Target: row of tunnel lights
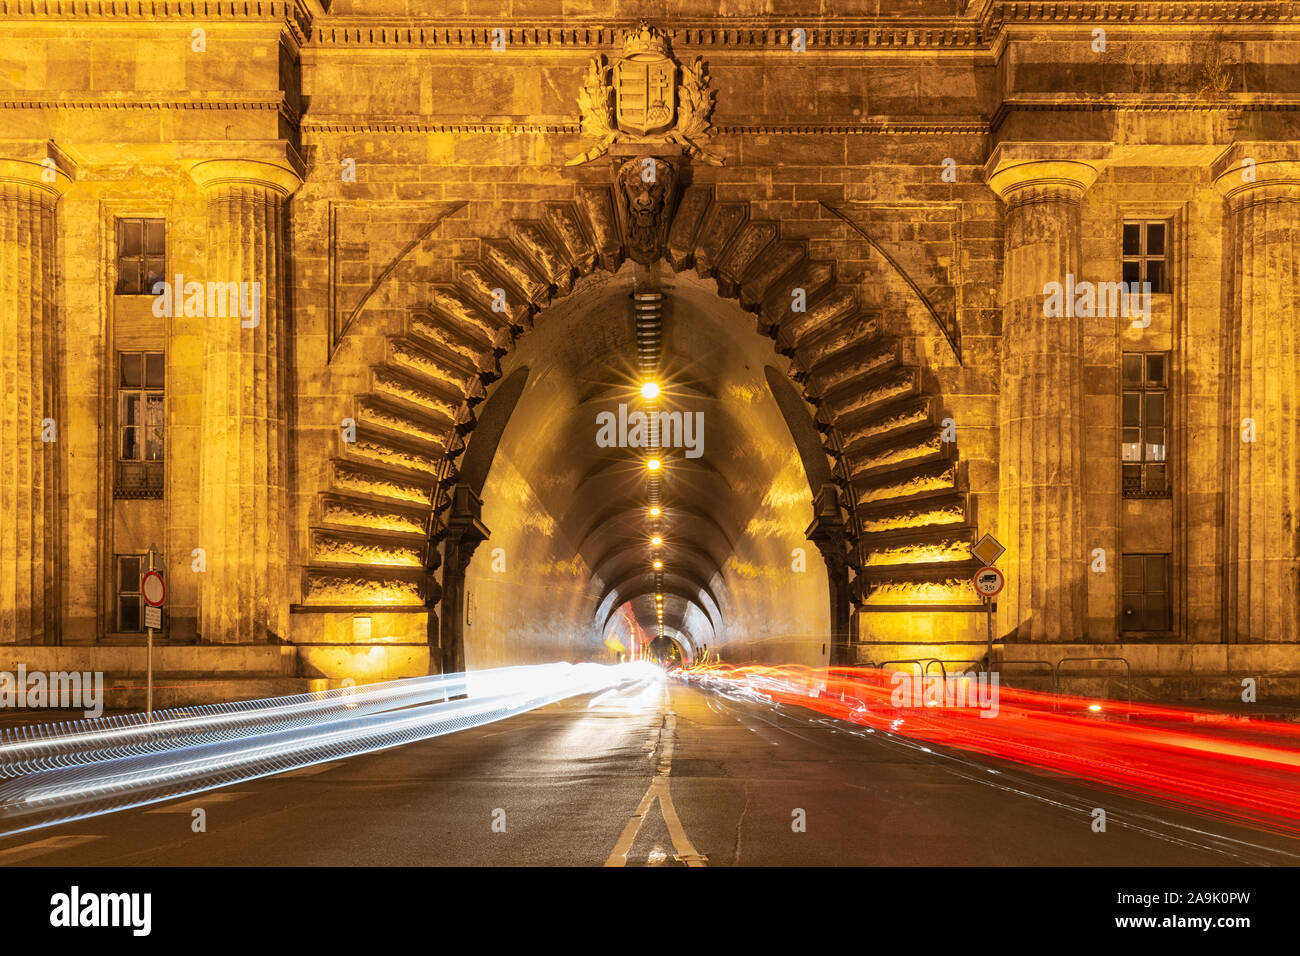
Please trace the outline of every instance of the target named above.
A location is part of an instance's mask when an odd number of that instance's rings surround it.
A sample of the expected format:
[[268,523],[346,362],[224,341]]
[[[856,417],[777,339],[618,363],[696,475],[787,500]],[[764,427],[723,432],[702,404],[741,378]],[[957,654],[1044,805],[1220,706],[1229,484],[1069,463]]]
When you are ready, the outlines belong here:
[[[656,590],[655,599],[658,636],[664,637],[664,596],[661,590]],[[644,382],[640,389],[642,397],[647,401],[653,401],[660,395],[660,386],[654,382]],[[663,463],[660,458],[653,456],[647,459],[646,467],[649,472],[656,473],[662,469]],[[657,519],[663,514],[659,505],[650,505],[649,510],[650,519]],[[658,548],[663,545],[662,535],[656,534],[650,538],[652,547]],[[662,571],[664,561],[656,555],[651,564],[655,571]]]

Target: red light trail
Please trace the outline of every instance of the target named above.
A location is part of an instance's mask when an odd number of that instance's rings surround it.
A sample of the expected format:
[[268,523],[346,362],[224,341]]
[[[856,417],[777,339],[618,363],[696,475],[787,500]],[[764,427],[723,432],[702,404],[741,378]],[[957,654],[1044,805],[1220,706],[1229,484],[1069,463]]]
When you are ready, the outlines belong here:
[[[676,671],[676,676],[712,688],[804,708],[878,731],[1075,776],[1115,791],[1153,798],[1167,805],[1287,835],[1300,837],[1300,725],[1177,707],[1109,701],[984,684],[993,707],[953,706],[953,697],[928,702],[899,693],[916,679],[873,667],[737,666],[717,664]],[[936,674],[924,687],[958,689],[962,680],[970,681],[970,701],[976,701],[976,677],[951,676],[946,686]]]

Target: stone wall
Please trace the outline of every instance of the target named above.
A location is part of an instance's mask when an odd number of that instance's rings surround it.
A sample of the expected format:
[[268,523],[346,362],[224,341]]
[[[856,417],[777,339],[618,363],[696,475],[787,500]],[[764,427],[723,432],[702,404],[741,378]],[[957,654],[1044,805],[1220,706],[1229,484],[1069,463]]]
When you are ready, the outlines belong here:
[[[590,214],[592,196],[610,186],[608,159],[567,167],[594,142],[581,128],[576,98],[592,55],[614,58],[644,4],[602,22],[591,4],[460,2],[431,13],[413,0],[381,4],[132,11],[0,3],[0,37],[10,83],[0,97],[5,310],[0,367],[19,387],[5,409],[5,536],[0,539],[0,641],[90,643],[113,634],[113,555],[159,548],[168,574],[170,640],[299,642],[313,677],[358,667],[418,673],[438,610],[436,532],[475,413],[514,340],[582,274],[618,266],[624,253]],[[1297,623],[1295,262],[1300,123],[1285,106],[1300,71],[1296,15],[1283,4],[1260,4],[1251,22],[1164,2],[1100,8],[1101,50],[1091,21],[1010,3],[897,2],[860,18],[822,16],[815,2],[772,19],[755,3],[677,5],[661,21],[682,64],[703,56],[718,98],[705,148],[721,165],[691,160],[679,216],[733,208],[807,262],[797,280],[823,283],[822,311],[800,320],[770,309],[797,277],[748,267],[777,260],[776,246],[719,272],[700,222],[667,261],[714,279],[771,333],[816,413],[857,534],[859,636],[870,642],[980,640],[979,615],[871,611],[874,605],[969,603],[972,541],[988,530],[1010,546],[998,633],[1047,642],[1120,640],[1121,555],[1135,548],[1171,553],[1173,620],[1166,641],[1296,641]],[[113,295],[116,217],[166,218],[168,272],[221,280],[222,263],[282,284],[284,300],[253,345],[212,317],[155,317],[148,297]],[[1107,318],[1054,327],[1041,316],[1043,280],[1075,268],[1080,278],[1115,279],[1125,217],[1171,220],[1173,287],[1142,331]],[[116,351],[138,347],[167,351],[167,484],[162,500],[115,500],[112,491]],[[1172,351],[1171,498],[1123,499],[1118,454],[1120,352]],[[444,316],[489,274],[519,293],[501,323]],[[210,162],[232,162],[252,209],[275,208],[275,218],[220,220]],[[228,427],[268,462],[283,442],[283,476],[261,467],[233,493]],[[247,371],[225,413],[212,378],[214,354]],[[270,563],[234,532],[253,514],[249,542],[282,542]],[[60,428],[54,450],[36,441],[47,408]],[[1237,435],[1247,416],[1261,428],[1250,448]],[[239,417],[249,394],[263,411],[256,422]],[[790,49],[794,29],[807,29],[807,53]],[[501,26],[509,42],[496,53],[488,31]],[[359,442],[344,442],[345,420],[357,423]],[[563,225],[586,241],[564,249]],[[762,275],[758,301],[742,287]],[[198,547],[212,570],[192,570]],[[938,437],[950,418],[956,442]]]

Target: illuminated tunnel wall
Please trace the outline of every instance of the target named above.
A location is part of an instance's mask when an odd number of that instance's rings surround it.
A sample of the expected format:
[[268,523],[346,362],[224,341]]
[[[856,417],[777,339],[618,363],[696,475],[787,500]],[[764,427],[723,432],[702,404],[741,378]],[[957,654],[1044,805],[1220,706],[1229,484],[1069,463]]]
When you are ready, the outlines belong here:
[[[631,292],[648,274],[629,264],[615,275],[591,275],[564,301],[538,316],[536,327],[503,362],[503,374],[484,403],[465,457],[464,479],[479,490],[490,538],[477,549],[466,573],[465,659],[470,668],[553,660],[612,660],[617,649],[657,634],[652,557],[663,552],[665,635],[677,641],[687,659],[702,652],[730,661],[826,662],[831,619],[825,564],[804,533],[813,518],[810,482],[786,416],[767,382],[774,369],[783,374],[788,362],[754,328],[754,318],[695,278],[656,270],[655,281],[665,296],[661,410],[703,414],[701,455],[690,459],[683,448],[664,449],[662,548],[651,548],[643,450],[597,446],[597,414],[639,407]],[[794,426],[811,430],[810,410],[794,409],[809,419]]]

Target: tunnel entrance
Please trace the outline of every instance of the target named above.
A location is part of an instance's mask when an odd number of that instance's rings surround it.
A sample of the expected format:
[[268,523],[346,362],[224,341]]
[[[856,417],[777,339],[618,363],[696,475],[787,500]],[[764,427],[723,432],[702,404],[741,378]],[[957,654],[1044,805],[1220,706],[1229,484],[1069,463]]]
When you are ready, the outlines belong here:
[[[699,659],[828,663],[832,628],[826,563],[808,537],[817,489],[830,475],[811,412],[786,378],[790,363],[754,328],[753,317],[695,276],[627,263],[616,273],[588,275],[563,301],[539,314],[533,329],[502,362],[502,377],[489,391],[463,459],[461,479],[482,502],[481,521],[489,536],[474,552],[464,571],[464,653],[469,668],[558,660],[613,660],[647,656],[689,663]],[[653,376],[660,392],[652,403],[640,392],[647,379],[645,322],[638,342],[637,304],[651,288],[658,294],[660,337]],[[688,442],[680,430],[682,421],[693,423]],[[663,430],[637,415],[648,412]]]

